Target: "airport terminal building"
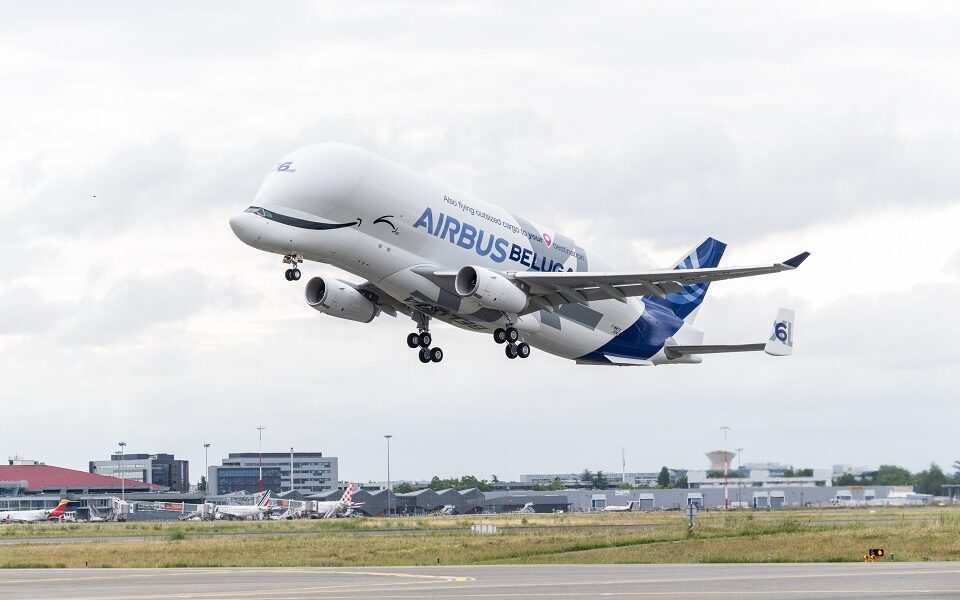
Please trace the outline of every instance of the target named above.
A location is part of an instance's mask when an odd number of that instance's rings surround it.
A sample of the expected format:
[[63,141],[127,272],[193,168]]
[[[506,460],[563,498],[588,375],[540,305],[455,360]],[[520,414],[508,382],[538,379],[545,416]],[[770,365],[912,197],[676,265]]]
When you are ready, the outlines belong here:
[[189,468],[189,461],[176,459],[173,454],[157,453],[159,454],[133,454],[113,455],[109,461],[89,461],[89,472],[112,477],[124,478],[162,486],[168,488],[173,491],[186,492],[190,491]]
[[253,493],[260,491],[261,458],[262,458],[263,490],[270,490],[276,494],[293,490],[306,495],[322,493],[338,489],[338,457],[326,457],[320,452],[264,453],[247,452],[243,453],[230,453],[220,466],[209,466],[207,478],[210,494],[220,495],[243,491]]

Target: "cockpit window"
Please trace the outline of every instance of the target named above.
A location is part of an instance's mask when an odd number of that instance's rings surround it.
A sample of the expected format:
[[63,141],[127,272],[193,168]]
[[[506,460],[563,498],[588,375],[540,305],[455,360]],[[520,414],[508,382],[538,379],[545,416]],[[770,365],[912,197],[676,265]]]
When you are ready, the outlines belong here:
[[261,207],[254,206],[250,206],[243,212],[252,213],[278,223],[306,229],[317,230],[325,230],[359,226],[361,222],[359,216],[356,221],[343,223],[335,223],[317,222],[289,216],[279,213],[274,213]]
[[252,206],[247,209],[243,212],[253,213],[265,218],[272,219],[273,215],[271,212],[259,207]]

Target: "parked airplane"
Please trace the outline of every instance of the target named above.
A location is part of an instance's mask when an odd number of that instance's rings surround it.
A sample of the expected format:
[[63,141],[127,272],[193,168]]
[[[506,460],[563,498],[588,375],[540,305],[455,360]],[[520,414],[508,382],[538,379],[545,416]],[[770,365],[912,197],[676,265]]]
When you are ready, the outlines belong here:
[[630,501],[625,505],[611,505],[605,506],[602,510],[602,512],[628,512],[634,510],[634,506],[640,503],[637,501]]
[[337,516],[344,511],[352,511],[364,503],[354,503],[352,500],[354,485],[350,483],[339,500],[335,501],[316,501],[316,511],[323,518],[332,518]]
[[648,365],[701,362],[703,354],[762,350],[777,357],[793,353],[794,312],[780,309],[765,342],[735,345],[704,345],[702,332],[692,324],[711,282],[796,269],[808,257],[807,251],[778,263],[750,267],[718,268],[726,244],[709,237],[669,269],[617,271],[569,237],[449,187],[364,150],[342,144],[318,144],[291,152],[267,175],[250,207],[230,219],[230,226],[240,240],[257,249],[282,255],[288,282],[301,279],[300,264],[307,260],[333,265],[365,280],[357,284],[325,276],[312,278],[305,287],[306,303],[323,314],[367,324],[381,313],[409,315],[418,329],[406,338],[423,363],[442,361],[444,351],[434,346],[429,326],[433,317],[471,331],[491,333],[510,359],[528,357],[532,346],[581,364]]
[[535,513],[534,504],[533,502],[527,502],[520,508],[512,512],[515,514],[528,514]]
[[52,509],[5,511],[0,512],[0,522],[10,523],[15,522],[36,522],[57,519],[63,515],[70,501],[66,499],[61,499],[58,505]]
[[258,502],[253,505],[217,505],[215,509],[215,514],[223,517],[240,519],[255,518],[262,514],[269,512],[271,508],[269,505],[270,495],[270,491],[268,490],[262,494]]

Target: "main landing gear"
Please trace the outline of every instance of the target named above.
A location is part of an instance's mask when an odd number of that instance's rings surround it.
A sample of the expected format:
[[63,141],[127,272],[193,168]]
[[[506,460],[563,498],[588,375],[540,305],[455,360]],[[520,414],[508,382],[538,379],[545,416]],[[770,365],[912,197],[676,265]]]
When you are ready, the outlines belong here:
[[283,257],[283,264],[292,264],[293,267],[285,271],[285,277],[287,281],[299,281],[302,275],[298,265],[303,263],[303,257],[299,254],[288,254]]
[[439,363],[443,358],[443,351],[438,347],[429,348],[432,342],[432,337],[428,330],[429,321],[429,317],[421,314],[414,318],[418,324],[418,332],[410,333],[407,337],[407,346],[413,349],[419,349],[418,354],[420,362],[425,364],[432,362]]
[[509,359],[522,358],[528,358],[531,352],[530,346],[526,342],[518,341],[520,336],[518,330],[511,325],[506,328],[498,328],[494,330],[493,336],[496,343],[501,344],[506,343],[505,354]]

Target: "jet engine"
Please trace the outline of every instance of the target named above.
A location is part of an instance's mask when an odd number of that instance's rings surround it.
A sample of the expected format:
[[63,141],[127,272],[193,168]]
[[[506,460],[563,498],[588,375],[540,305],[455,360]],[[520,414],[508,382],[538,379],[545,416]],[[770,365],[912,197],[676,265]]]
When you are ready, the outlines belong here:
[[307,304],[318,311],[339,318],[365,323],[370,322],[379,313],[376,305],[350,285],[338,280],[321,277],[314,277],[306,284],[305,295]]
[[470,297],[483,307],[510,313],[517,314],[526,307],[528,300],[526,293],[501,274],[479,266],[465,266],[458,271],[455,280],[455,290],[462,298]]

